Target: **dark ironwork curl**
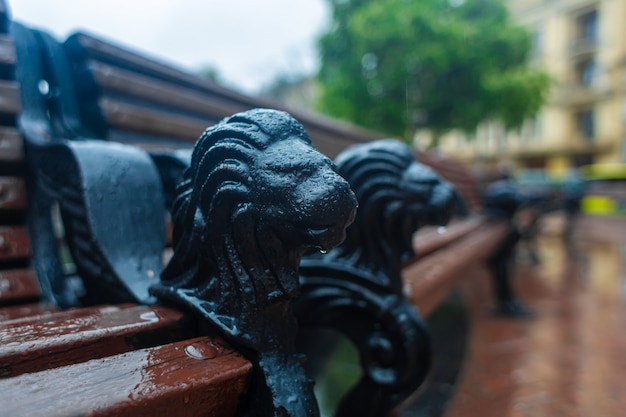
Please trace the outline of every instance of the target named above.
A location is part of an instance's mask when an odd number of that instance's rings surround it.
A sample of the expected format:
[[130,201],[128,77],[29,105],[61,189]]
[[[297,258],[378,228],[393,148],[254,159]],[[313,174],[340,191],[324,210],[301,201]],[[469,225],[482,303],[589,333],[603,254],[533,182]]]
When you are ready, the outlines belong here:
[[414,307],[408,304],[403,294],[401,275],[403,262],[414,255],[412,242],[413,234],[419,227],[429,224],[445,224],[450,218],[456,197],[453,187],[439,178],[431,169],[415,161],[409,147],[396,140],[386,139],[352,147],[340,154],[335,161],[340,174],[349,181],[360,203],[354,223],[348,228],[346,240],[340,246],[326,254],[318,254],[304,257],[300,267],[302,294],[296,305],[296,313],[302,326],[330,327],[338,330],[349,338],[359,350],[363,373],[361,380],[343,399],[337,411],[337,416],[384,416],[417,389],[422,384],[430,368],[431,350],[427,329]]
[[174,255],[161,276],[161,282],[151,290],[160,299],[189,307],[247,356],[255,366],[246,415],[315,416],[319,413],[310,381],[305,375],[294,347],[297,324],[292,312],[292,301],[299,295],[298,268],[301,257],[307,249],[328,250],[344,240],[345,230],[355,216],[356,200],[347,182],[336,173],[332,162],[314,149],[303,127],[287,113],[271,110],[257,109],[232,116],[206,131],[196,144],[191,161],[173,208],[174,231]]

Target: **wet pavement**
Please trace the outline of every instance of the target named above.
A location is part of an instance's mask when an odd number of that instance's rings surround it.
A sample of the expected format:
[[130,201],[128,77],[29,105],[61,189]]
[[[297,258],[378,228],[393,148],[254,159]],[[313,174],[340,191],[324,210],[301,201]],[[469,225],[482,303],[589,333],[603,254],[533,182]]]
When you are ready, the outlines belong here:
[[449,417],[566,417],[626,417],[626,219],[580,217],[574,231],[572,248],[564,243],[562,232],[563,220],[556,216],[545,220],[543,231],[534,248],[539,262],[534,264],[530,251],[520,253],[515,274],[515,283],[521,298],[536,314],[528,319],[505,319],[495,317],[488,312],[492,301],[487,271],[477,271],[476,276],[464,282],[461,290],[468,311],[469,327],[468,348],[458,382],[444,416]]

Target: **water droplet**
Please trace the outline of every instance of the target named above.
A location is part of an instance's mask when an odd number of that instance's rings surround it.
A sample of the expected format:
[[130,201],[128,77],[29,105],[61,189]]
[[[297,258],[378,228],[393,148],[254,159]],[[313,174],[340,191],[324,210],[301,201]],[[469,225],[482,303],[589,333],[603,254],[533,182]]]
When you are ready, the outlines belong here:
[[210,345],[203,343],[195,343],[185,347],[185,353],[190,357],[194,359],[201,360],[211,359],[216,357],[219,353],[217,349]]
[[143,313],[138,317],[143,320],[155,322],[159,320],[159,319],[155,312],[153,311],[149,311],[144,313]]
[[326,249],[320,249],[319,253],[320,252],[322,254],[327,254],[328,252],[328,250]]
[[38,89],[41,95],[46,96],[50,93],[50,87],[49,83],[45,80],[43,79],[38,82]]

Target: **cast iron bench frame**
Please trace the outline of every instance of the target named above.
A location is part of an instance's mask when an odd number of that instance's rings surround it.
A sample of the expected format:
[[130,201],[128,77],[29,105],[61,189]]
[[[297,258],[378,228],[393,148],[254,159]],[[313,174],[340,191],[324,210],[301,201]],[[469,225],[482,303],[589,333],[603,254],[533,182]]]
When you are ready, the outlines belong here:
[[[104,109],[100,114],[104,113],[107,119],[102,125],[102,120],[94,122],[95,116],[82,116],[82,120],[92,120],[88,123],[78,123],[71,115],[78,115],[70,111],[59,111],[58,113],[52,112],[46,115],[52,119],[51,125],[59,129],[63,132],[63,137],[69,138],[82,136],[82,132],[106,132],[99,135],[104,139],[121,139],[127,142],[139,143],[143,142],[137,136],[131,135],[124,138],[121,136],[109,135],[107,127],[112,126],[120,127],[129,126],[129,115],[138,115],[130,109],[106,99],[98,100],[94,100],[92,95],[91,101],[87,98],[83,97],[78,101],[84,104],[79,109],[93,111],[96,103],[100,106],[100,110]],[[85,68],[75,63],[68,67],[65,72],[62,66],[52,65],[55,68],[48,74],[53,74],[57,77],[54,81],[52,77],[34,78],[32,83],[23,83],[23,87],[33,88],[34,87],[38,90],[34,95],[40,94],[39,99],[44,99],[51,108],[62,109],[72,105],[70,100],[65,100],[66,94],[61,92],[61,86],[66,85],[60,78],[63,76],[85,72]],[[107,43],[90,37],[86,35],[77,35],[69,40],[67,45],[78,44],[83,44],[83,50],[92,53],[92,57],[107,57],[107,53],[112,55],[119,54],[124,62],[138,61],[145,66],[147,65],[156,67],[158,71],[164,72],[168,68],[137,55],[133,55]],[[331,134],[334,138],[338,138],[343,134],[350,133],[348,142],[359,142],[371,138],[370,134],[363,134],[363,132],[354,132],[346,129],[341,126],[321,123],[318,119],[309,116],[303,115],[304,123],[311,132],[314,139],[318,138],[318,144],[324,145],[329,143],[328,138]],[[492,246],[486,246],[479,252],[484,252],[484,255],[475,252],[465,258],[463,265],[483,261],[490,251],[495,251],[495,249],[503,240],[510,230],[505,226],[493,226],[493,230],[489,229],[490,226],[483,223],[476,229],[483,229],[485,235],[484,239],[488,239]],[[129,76],[131,80],[137,80],[128,72],[120,74],[119,70],[107,68],[101,64],[91,62],[91,66],[93,70],[88,76],[99,75],[102,85],[108,85],[111,89],[120,88],[115,83],[116,76],[122,77]],[[24,103],[23,101],[22,106],[14,106],[11,110],[16,117],[22,117],[37,106],[31,106],[32,103]],[[168,140],[164,140],[157,147],[153,147],[143,144],[145,148],[150,149],[154,152],[170,149],[176,146],[176,141]],[[35,34],[38,38],[37,42],[48,45],[54,51],[58,45],[54,45],[54,40],[44,33],[38,32]],[[239,108],[228,102],[228,100],[223,100],[214,107],[226,112]],[[21,127],[27,135],[40,129],[43,126],[35,124],[30,125],[22,123]],[[212,83],[198,80],[185,74],[185,78],[189,81],[189,85],[198,85],[207,86]],[[328,146],[327,154],[332,155],[346,144],[337,146],[335,142],[340,142],[335,139],[332,146]],[[413,289],[411,295],[412,299],[414,305],[420,305],[417,294],[421,291]],[[93,94],[94,86],[87,88],[79,88],[79,96],[82,94]],[[12,158],[21,157],[21,152],[15,152],[12,147],[8,153]],[[407,277],[408,275],[405,270],[405,277],[411,285],[418,281]],[[12,88],[14,99],[16,88],[12,81],[7,82]],[[451,268],[449,274],[451,276],[455,275],[460,270]],[[90,81],[83,81],[76,82],[76,85],[81,85],[89,84]],[[180,77],[182,73],[174,71],[173,78]],[[24,317],[24,320],[28,320],[26,312],[17,313]],[[7,135],[11,140],[15,141],[15,134]],[[34,298],[31,290],[31,294],[24,298],[28,300]],[[172,159],[168,157],[164,157],[167,163],[172,163]],[[51,66],[51,62],[47,62],[42,65],[44,67]],[[51,295],[44,290],[44,298]],[[319,134],[316,137],[316,133],[322,131],[326,136]],[[5,208],[11,209],[11,205],[5,204]],[[240,106],[245,107],[250,103],[240,104]],[[137,130],[137,128],[130,127],[129,131]],[[25,203],[22,201],[19,203],[21,208]],[[45,253],[35,255],[46,257]],[[28,31],[25,27],[17,30]],[[8,19],[5,23],[5,30],[8,25]],[[10,39],[7,38],[6,44],[10,44]],[[107,78],[107,74],[109,75],[113,74],[112,78]],[[174,124],[179,127],[186,124]],[[173,158],[174,164],[176,163],[177,158]],[[34,317],[31,320],[42,320]],[[155,85],[159,85],[157,81],[154,81]],[[460,244],[459,247],[465,247],[465,245]],[[422,294],[428,293],[428,291],[424,292],[422,289]],[[17,62],[17,58],[15,58],[13,63]],[[447,236],[452,236],[455,234],[451,233]],[[423,276],[428,273],[420,273]],[[83,103],[91,103],[91,104],[86,105]],[[202,104],[208,105],[205,101]],[[191,135],[185,138],[190,139]],[[22,282],[22,279],[15,282]],[[23,164],[20,169],[24,169]],[[48,307],[43,307],[44,311]],[[213,85],[212,88],[218,88]],[[492,249],[483,249],[487,247]],[[426,262],[425,258],[422,264]],[[144,310],[142,314],[147,313]],[[180,318],[179,321],[185,321]],[[138,347],[135,344],[133,348]],[[42,84],[43,80],[47,81]],[[189,130],[182,129],[186,132]],[[37,308],[42,309],[39,305]],[[80,57],[80,53],[76,53]],[[221,117],[227,113],[220,115]],[[166,192],[168,188],[166,184]],[[22,192],[19,196],[23,196]],[[19,244],[16,248],[20,248]],[[419,262],[414,265],[421,264]],[[69,50],[72,48],[68,46]],[[99,88],[102,86],[95,86]]]

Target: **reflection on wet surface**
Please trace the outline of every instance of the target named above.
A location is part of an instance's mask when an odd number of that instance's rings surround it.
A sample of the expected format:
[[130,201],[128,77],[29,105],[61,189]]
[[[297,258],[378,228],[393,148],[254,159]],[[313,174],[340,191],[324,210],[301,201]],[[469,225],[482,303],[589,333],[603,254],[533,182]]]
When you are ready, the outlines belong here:
[[445,417],[495,416],[500,417],[623,416],[626,410],[626,308],[624,251],[626,240],[626,220],[581,218],[574,234],[574,249],[568,252],[558,229],[546,227],[547,232],[536,241],[536,250],[540,261],[538,265],[520,263],[517,268],[515,282],[521,297],[536,313],[530,320],[511,321],[492,317],[485,313],[490,302],[489,283],[486,274],[472,283],[465,283],[463,291],[467,299],[471,325],[468,357],[456,393]]
[[239,398],[244,395],[251,365],[248,361],[219,342],[206,337],[201,337],[156,347],[136,350],[122,354],[34,373],[28,373],[12,378],[0,379],[0,413],[3,417],[20,416],[44,417],[89,415],[96,416],[136,416],[140,415],[167,417],[187,415],[215,415],[218,409],[220,416],[235,416]]
[[[449,321],[440,326],[434,320],[429,322],[434,335],[440,332],[443,345],[457,345],[459,349],[438,348],[439,361],[452,365],[460,361],[462,365],[456,386],[452,385],[458,368],[447,370],[444,376],[431,375],[430,386],[422,389],[423,396],[414,397],[398,415],[416,417],[584,417],[621,417],[626,415],[626,229],[626,218],[621,220],[594,218],[579,218],[571,245],[563,240],[563,220],[557,217],[546,220],[545,230],[533,244],[521,247],[517,257],[514,284],[522,301],[535,312],[534,317],[523,319],[503,319],[490,315],[493,299],[490,277],[486,268],[475,268],[460,287],[465,310],[450,316],[451,299],[438,310],[445,310],[447,318],[462,322],[465,313],[469,322],[468,340],[464,339],[465,333],[462,325],[455,325],[460,337],[444,332],[452,326]],[[336,406],[337,393],[344,392],[355,380],[347,377],[359,371],[357,362],[344,363],[349,354],[336,362],[317,386],[323,406],[331,396]],[[332,407],[322,409],[331,416]]]

